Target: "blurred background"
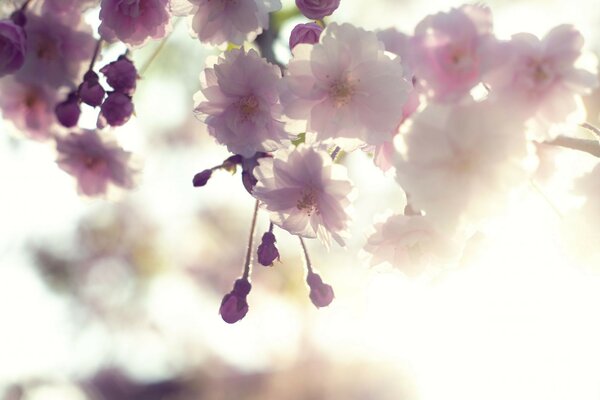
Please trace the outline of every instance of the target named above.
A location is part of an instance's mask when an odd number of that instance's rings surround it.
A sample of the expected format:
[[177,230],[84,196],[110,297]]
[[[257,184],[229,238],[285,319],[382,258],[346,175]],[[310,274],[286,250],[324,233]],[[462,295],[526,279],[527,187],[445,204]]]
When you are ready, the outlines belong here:
[[[355,399],[458,400],[543,399],[598,400],[600,396],[600,275],[591,262],[575,257],[567,248],[561,212],[578,202],[568,194],[570,181],[594,167],[596,160],[584,154],[555,150],[556,179],[522,192],[513,206],[469,242],[463,266],[431,276],[411,280],[395,270],[370,268],[362,249],[375,216],[404,210],[405,197],[393,178],[380,172],[366,154],[352,154],[344,160],[359,192],[351,239],[346,250],[334,245],[329,251],[313,240],[308,245],[316,269],[337,293],[332,306],[317,310],[309,300],[298,240],[276,228],[281,261],[270,268],[254,265],[249,314],[236,325],[225,325],[218,313],[221,298],[241,274],[254,201],[242,187],[240,176],[218,171],[205,188],[192,188],[193,174],[222,162],[229,154],[214,143],[191,112],[205,58],[216,51],[191,39],[182,20],[141,78],[134,99],[137,117],[116,132],[121,144],[135,155],[138,172],[136,189],[97,199],[79,198],[74,180],[56,166],[54,148],[22,138],[0,119],[0,400],[32,400]],[[571,22],[587,37],[586,50],[600,55],[600,14],[597,0],[549,0],[507,1],[487,1],[494,13],[496,34],[504,39],[522,30],[542,36],[553,26]],[[395,27],[409,34],[425,15],[461,5],[461,1],[344,0],[332,19],[372,29]],[[161,43],[154,42],[131,53],[137,66],[146,65]],[[275,48],[279,58],[288,58],[287,36],[299,18],[286,22]],[[590,123],[600,125],[600,92],[585,99]],[[268,229],[268,218],[260,213],[255,238]],[[91,24],[97,24],[97,15],[86,16]],[[94,116],[83,123],[94,126]]]

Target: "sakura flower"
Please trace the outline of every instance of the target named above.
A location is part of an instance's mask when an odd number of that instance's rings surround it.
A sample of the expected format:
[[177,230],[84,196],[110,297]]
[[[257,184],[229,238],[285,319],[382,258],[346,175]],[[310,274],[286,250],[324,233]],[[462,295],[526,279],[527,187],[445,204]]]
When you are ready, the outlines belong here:
[[300,121],[304,130],[317,133],[319,140],[330,138],[342,138],[359,139],[369,144],[378,144],[389,138],[402,118],[402,110],[412,86],[405,78],[401,62],[398,58],[392,60],[384,51],[383,44],[379,42],[375,34],[348,24],[331,24],[324,30],[319,44],[311,45],[301,44],[296,46],[283,83],[282,100],[285,114],[292,119]]
[[416,117],[405,138],[405,151],[396,166],[398,181],[410,197],[412,206],[425,212],[440,228],[450,230],[478,222],[503,204],[509,191],[524,180],[528,171],[528,151],[523,117],[509,104],[499,104],[489,101],[449,106],[431,105]]
[[532,34],[522,33],[513,36],[508,45],[510,60],[485,75],[484,80],[489,86],[493,95],[506,97],[520,105],[531,116],[535,116],[540,122],[548,124],[565,122],[568,116],[579,110],[580,95],[590,93],[592,89],[598,86],[598,81],[595,75],[585,70],[577,68],[575,64],[581,55],[584,40],[580,32],[570,25],[561,25],[554,28],[541,40]]
[[19,81],[12,76],[0,79],[0,108],[3,118],[12,122],[17,129],[25,134],[29,137],[36,140],[44,140],[50,138],[52,127],[55,121],[54,109],[58,100],[56,92],[44,86],[33,83],[23,82]]
[[410,276],[415,276],[424,272],[430,267],[434,266],[438,263],[444,263],[456,258],[458,248],[450,236],[437,230],[428,217],[419,215],[393,215],[384,222],[375,225],[375,232],[368,239],[365,250],[372,254],[371,265],[375,266],[386,262]]
[[79,133],[72,133],[63,138],[57,138],[57,146],[58,156],[57,163],[59,167],[77,179],[79,192],[84,195],[95,196],[104,194],[107,190],[110,183],[118,187],[129,188],[133,187],[132,171],[128,164],[130,154],[122,149],[115,143],[103,140],[96,131],[83,131]]
[[168,10],[169,0],[101,0],[100,18],[101,22],[99,32],[103,39],[112,42],[119,40],[129,45],[138,46],[143,44],[149,39],[160,39],[166,35],[170,16]]
[[22,27],[9,20],[0,20],[0,77],[13,73],[21,68],[24,63],[26,50],[26,37]]
[[45,14],[50,13],[59,18],[65,21],[70,20],[71,22],[74,18],[78,18],[86,10],[93,7],[98,2],[95,0],[44,0],[41,12]]
[[242,49],[225,52],[214,67],[205,69],[201,82],[201,91],[196,95],[197,105],[195,110],[208,126],[209,132],[219,143],[226,145],[231,152],[250,158],[258,151],[271,151],[280,147],[281,141],[288,138],[281,120],[281,107],[279,103],[278,83],[280,82],[281,73],[278,67],[267,62],[253,50],[246,52]]
[[279,10],[281,6],[280,0],[248,0],[242,1],[220,0],[171,0],[171,10],[174,15],[181,16],[190,15],[193,35],[198,37],[200,41],[214,45],[218,45],[229,42],[240,45],[246,40],[252,39],[269,27],[269,13]]
[[500,49],[492,35],[492,17],[489,8],[478,5],[466,5],[457,9],[453,9],[448,12],[429,15],[417,25],[410,47],[411,53],[410,58],[416,75],[422,82],[433,101],[447,102],[455,101],[468,94],[471,89],[480,82],[482,73],[486,71],[501,58]]
[[83,68],[87,66],[92,56],[95,41],[88,25],[80,25],[69,26],[50,15],[42,17],[32,14],[28,14],[25,29],[27,37],[27,45],[28,49],[24,66],[17,74],[20,80],[42,84],[57,88],[61,86],[74,86],[75,82],[79,82],[83,74]]
[[252,193],[270,213],[272,222],[293,234],[309,238],[317,237],[328,245],[332,236],[340,245],[344,244],[342,237],[345,233],[348,223],[348,210],[352,188],[344,167],[333,163],[328,153],[305,145],[278,151],[273,158],[259,158],[259,166],[254,169],[254,174],[259,180]]

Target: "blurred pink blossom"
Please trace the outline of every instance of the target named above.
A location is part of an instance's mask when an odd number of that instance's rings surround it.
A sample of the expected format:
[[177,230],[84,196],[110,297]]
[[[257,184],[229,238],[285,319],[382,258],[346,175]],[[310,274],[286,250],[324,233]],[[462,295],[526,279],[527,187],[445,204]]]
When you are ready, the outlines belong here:
[[133,187],[132,170],[128,163],[131,154],[119,147],[116,143],[102,139],[96,131],[85,130],[77,133],[72,133],[67,136],[56,138],[58,155],[57,163],[59,167],[77,179],[79,192],[84,195],[95,196],[105,194],[110,183],[123,188],[129,188]]
[[21,68],[24,64],[26,49],[26,37],[22,27],[9,20],[0,20],[0,77],[13,73]]
[[104,40],[111,42],[119,40],[127,44],[135,46],[139,46],[143,44],[149,39],[160,39],[166,35],[170,18],[168,10],[169,0],[102,0],[101,5],[100,16],[101,24],[99,28],[99,32]]

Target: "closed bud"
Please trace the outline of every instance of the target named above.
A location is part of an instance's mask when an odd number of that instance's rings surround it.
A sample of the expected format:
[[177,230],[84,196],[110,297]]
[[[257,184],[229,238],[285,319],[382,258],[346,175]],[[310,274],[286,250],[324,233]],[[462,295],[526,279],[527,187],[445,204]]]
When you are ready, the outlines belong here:
[[211,169],[207,169],[196,174],[193,179],[193,186],[196,187],[200,187],[205,186],[212,175],[212,171]]
[[55,114],[60,124],[67,128],[71,128],[77,125],[81,112],[80,108],[77,94],[73,92],[68,95],[66,100],[58,104],[55,109]]
[[309,296],[314,305],[319,308],[328,306],[333,300],[335,296],[333,290],[331,286],[323,282],[320,276],[316,273],[310,272],[307,277],[307,282],[309,286],[310,290]]
[[267,232],[263,234],[261,243],[258,247],[257,251],[259,263],[264,266],[272,266],[273,262],[280,257],[278,250],[275,245],[276,241],[275,235],[271,232]]

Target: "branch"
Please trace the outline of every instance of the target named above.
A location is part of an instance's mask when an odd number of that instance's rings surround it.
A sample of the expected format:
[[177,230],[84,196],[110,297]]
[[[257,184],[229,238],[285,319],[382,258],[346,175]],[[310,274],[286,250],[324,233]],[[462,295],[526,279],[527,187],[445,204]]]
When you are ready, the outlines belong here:
[[600,144],[597,140],[593,140],[576,138],[565,136],[559,136],[552,141],[544,142],[545,144],[557,146],[585,152],[594,156],[600,158]]

